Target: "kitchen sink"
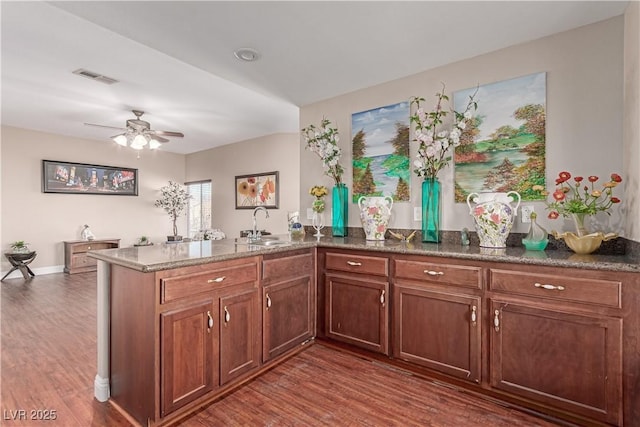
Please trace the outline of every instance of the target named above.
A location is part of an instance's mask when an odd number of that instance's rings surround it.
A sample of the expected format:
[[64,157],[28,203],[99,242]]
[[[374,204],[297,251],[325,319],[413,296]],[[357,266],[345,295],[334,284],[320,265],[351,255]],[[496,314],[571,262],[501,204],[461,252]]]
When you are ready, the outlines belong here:
[[279,240],[278,237],[264,236],[261,240],[249,242],[247,241],[236,241],[236,245],[242,245],[264,247],[275,247],[288,246],[292,244],[292,242]]
[[248,243],[249,245],[262,246],[279,246],[290,245],[291,243],[286,241],[282,241],[274,239],[270,239],[266,240],[261,240],[253,242]]

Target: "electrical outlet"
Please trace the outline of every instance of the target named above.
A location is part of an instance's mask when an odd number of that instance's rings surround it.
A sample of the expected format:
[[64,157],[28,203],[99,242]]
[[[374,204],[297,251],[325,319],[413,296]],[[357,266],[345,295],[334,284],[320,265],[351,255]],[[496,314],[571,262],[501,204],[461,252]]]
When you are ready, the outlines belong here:
[[307,218],[308,220],[312,220],[314,216],[314,212],[312,208],[307,208]]
[[413,218],[414,221],[421,221],[421,208],[419,207],[414,207]]
[[522,223],[530,223],[531,221],[531,213],[535,212],[533,205],[524,205],[522,206],[521,207],[521,219]]

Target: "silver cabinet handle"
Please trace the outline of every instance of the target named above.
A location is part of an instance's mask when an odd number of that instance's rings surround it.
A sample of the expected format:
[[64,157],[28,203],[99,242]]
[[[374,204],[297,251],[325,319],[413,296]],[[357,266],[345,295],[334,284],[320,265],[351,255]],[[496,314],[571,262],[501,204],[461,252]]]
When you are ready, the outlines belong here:
[[266,295],[266,306],[267,310],[271,307],[272,303],[271,299],[268,293]]
[[208,317],[207,324],[207,332],[210,332],[211,329],[214,325],[214,321],[210,311],[207,311],[207,319]]
[[444,272],[440,271],[426,270],[422,271],[426,274],[433,276],[442,275],[444,275]]
[[557,285],[547,284],[536,283],[533,285],[537,288],[539,288],[547,290],[556,290],[561,291],[565,290],[565,287],[560,285],[556,286]]
[[494,327],[496,332],[499,332],[500,326],[500,320],[499,318],[500,312],[499,310],[495,310],[494,313]]
[[214,279],[211,279],[207,280],[207,283],[219,283],[225,280],[226,276],[222,276]]
[[385,290],[382,290],[381,293],[380,297],[380,301],[381,305],[383,305],[384,307],[385,301]]
[[225,326],[230,320],[230,314],[227,308],[227,306],[225,306],[224,308],[224,312]]
[[361,262],[349,261],[347,261],[347,264],[350,266],[361,266],[362,264]]
[[474,304],[474,306],[472,306],[471,317],[471,321],[474,326],[476,325],[477,319],[477,308]]

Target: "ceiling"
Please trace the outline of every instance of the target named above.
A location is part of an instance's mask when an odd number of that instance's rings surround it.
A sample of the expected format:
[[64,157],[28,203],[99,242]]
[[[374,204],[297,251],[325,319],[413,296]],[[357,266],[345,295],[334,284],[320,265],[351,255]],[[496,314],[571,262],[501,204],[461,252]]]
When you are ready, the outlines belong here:
[[[278,132],[298,132],[298,107],[446,64],[623,14],[628,1],[497,1],[329,2],[289,1],[285,2],[203,1],[121,1],[5,2],[1,2],[2,124],[109,143],[117,130],[83,125],[92,123],[123,128],[133,109],[143,110],[152,129],[184,132],[185,138],[174,138],[160,150],[185,154]],[[79,67],[116,79],[118,83],[109,85],[72,74]],[[258,50],[259,61],[241,62],[232,53],[243,46]]]

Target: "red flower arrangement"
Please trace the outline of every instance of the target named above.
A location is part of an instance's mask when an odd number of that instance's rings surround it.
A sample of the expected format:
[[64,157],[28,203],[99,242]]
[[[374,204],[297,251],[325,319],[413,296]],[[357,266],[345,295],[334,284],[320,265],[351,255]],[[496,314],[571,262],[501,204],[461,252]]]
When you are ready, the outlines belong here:
[[[571,174],[563,170],[556,179],[556,188],[552,195],[553,201],[547,204],[550,211],[548,215],[549,219],[556,219],[561,215],[568,218],[572,214],[580,214],[593,215],[601,211],[610,214],[609,210],[612,206],[622,201],[617,197],[613,196],[613,190],[623,179],[616,173],[611,174],[610,181],[605,182],[600,190],[595,187],[599,177],[591,175],[587,179],[588,182],[583,185],[584,177],[580,176],[574,177],[571,183]],[[535,186],[531,189],[542,192],[541,193],[547,196],[548,192],[541,186]]]

